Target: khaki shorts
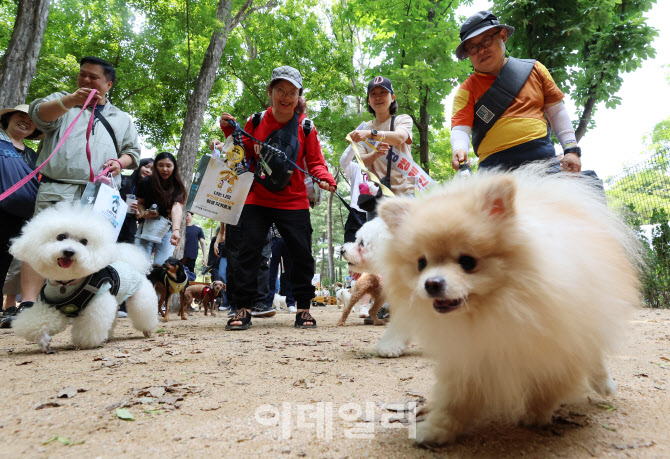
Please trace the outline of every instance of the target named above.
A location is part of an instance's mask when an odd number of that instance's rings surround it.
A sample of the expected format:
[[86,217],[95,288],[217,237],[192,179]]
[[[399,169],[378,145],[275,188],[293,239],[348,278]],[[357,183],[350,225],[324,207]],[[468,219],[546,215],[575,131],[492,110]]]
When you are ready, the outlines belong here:
[[38,214],[42,211],[62,201],[71,202],[79,202],[86,187],[86,184],[78,184],[52,183],[40,183],[36,200],[34,216]]

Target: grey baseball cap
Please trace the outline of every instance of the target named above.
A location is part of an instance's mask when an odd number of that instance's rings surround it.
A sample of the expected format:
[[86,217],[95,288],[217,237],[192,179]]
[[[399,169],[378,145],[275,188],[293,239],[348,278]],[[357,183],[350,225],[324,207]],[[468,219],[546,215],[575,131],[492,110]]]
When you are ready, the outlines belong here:
[[462,25],[460,29],[460,36],[461,42],[456,49],[455,54],[460,61],[468,58],[468,55],[464,47],[464,43],[468,40],[492,28],[503,28],[507,30],[508,37],[514,33],[515,29],[513,27],[500,23],[497,17],[490,12],[485,10],[477,13],[468,18]]
[[288,81],[298,88],[298,89],[302,89],[302,77],[299,71],[293,67],[287,66],[283,66],[274,69],[272,73],[271,84],[276,80],[282,79]]

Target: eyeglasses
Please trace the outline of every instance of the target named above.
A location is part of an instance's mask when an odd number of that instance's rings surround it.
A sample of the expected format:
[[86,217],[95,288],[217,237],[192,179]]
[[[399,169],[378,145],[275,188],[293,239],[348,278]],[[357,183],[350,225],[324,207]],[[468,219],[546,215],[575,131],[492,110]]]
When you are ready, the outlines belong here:
[[485,49],[489,48],[492,45],[495,35],[499,34],[501,30],[497,30],[499,31],[487,37],[483,38],[481,42],[477,44],[472,44],[471,46],[465,47],[465,51],[466,51],[468,55],[473,56],[479,52],[480,48]]
[[294,91],[288,92],[283,89],[283,88],[279,87],[275,87],[274,86],[273,91],[279,98],[287,97],[291,100],[296,100],[299,96],[298,92]]

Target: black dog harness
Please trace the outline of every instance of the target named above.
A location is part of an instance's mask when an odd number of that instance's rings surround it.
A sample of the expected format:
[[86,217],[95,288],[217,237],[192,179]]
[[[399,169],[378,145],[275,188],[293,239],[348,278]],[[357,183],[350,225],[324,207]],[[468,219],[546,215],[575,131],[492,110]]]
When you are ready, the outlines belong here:
[[42,288],[40,294],[40,300],[69,317],[77,317],[82,310],[86,307],[99,291],[103,284],[108,283],[111,285],[110,292],[114,297],[118,292],[120,287],[120,278],[116,269],[111,266],[108,266],[89,276],[78,290],[72,295],[64,300],[57,301],[48,299],[45,294],[46,283]]

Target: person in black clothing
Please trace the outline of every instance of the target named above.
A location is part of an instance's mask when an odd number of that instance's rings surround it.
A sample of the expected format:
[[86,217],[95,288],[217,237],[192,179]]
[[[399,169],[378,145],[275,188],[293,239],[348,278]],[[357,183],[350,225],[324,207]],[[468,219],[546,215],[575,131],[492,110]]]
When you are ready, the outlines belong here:
[[[128,194],[134,195],[136,186],[140,179],[151,175],[153,171],[153,164],[154,160],[151,158],[144,158],[140,160],[139,167],[131,174],[122,178],[122,183],[120,191],[121,198],[125,200]],[[117,242],[134,243],[135,237],[137,230],[137,218],[139,218],[139,213],[136,201],[129,208],[129,212],[121,228]]]
[[198,243],[203,251],[202,266],[206,266],[205,253],[205,239],[204,234],[201,228],[192,224],[193,217],[193,213],[187,210],[186,221],[185,241],[184,250],[184,265],[188,267],[190,271],[195,273],[195,264],[198,254]]

